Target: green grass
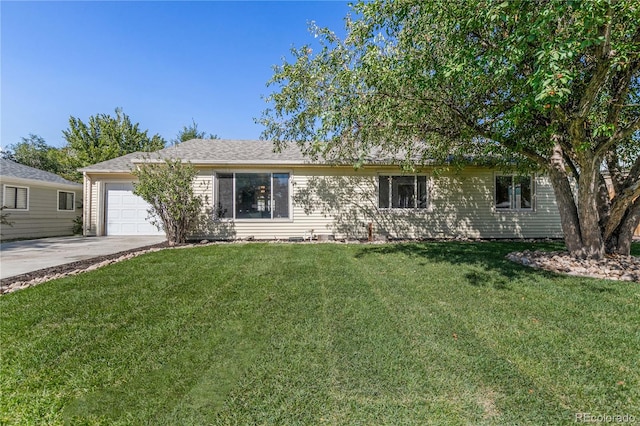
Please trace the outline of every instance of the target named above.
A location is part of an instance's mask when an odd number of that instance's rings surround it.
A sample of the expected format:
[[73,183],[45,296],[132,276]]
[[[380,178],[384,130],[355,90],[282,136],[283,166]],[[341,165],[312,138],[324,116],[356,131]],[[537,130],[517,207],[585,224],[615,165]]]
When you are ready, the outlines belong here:
[[640,422],[640,288],[638,284],[559,276],[522,267],[504,260],[506,252],[528,248],[558,249],[554,244],[474,243],[409,243],[382,245],[339,245],[235,244],[156,252],[89,273],[52,282],[0,297],[0,424],[127,424],[179,425],[228,424],[574,424],[576,412],[594,415],[632,415]]

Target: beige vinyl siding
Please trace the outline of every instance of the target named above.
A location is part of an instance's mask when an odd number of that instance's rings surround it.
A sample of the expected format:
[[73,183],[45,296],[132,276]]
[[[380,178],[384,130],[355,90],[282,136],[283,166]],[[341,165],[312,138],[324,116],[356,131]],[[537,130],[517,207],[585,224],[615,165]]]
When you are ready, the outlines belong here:
[[[375,238],[562,238],[562,233],[553,190],[547,177],[536,176],[534,182],[534,211],[497,211],[494,207],[494,170],[478,167],[469,167],[460,172],[441,172],[436,175],[430,167],[420,172],[427,175],[429,190],[429,209],[378,209],[377,179],[380,174],[399,174],[397,168],[380,168],[366,167],[357,171],[349,167],[211,167],[198,167],[199,173],[193,189],[207,201],[202,212],[207,219],[191,237],[198,238],[221,239],[279,239],[300,238],[311,235],[330,234],[338,238],[367,238],[368,223],[373,224]],[[291,217],[286,220],[214,220],[215,186],[215,173],[264,172],[290,174],[290,193],[292,200]],[[92,200],[86,200],[91,206],[89,235],[94,235],[101,220],[99,204],[104,204],[104,185],[108,182],[133,181],[133,176],[126,174],[98,174],[90,176],[91,182],[89,194]]]
[[373,170],[364,170],[357,172],[349,168],[326,168],[324,169],[299,169],[294,172],[294,217],[296,222],[301,224],[304,231],[311,232],[315,235],[328,234],[339,238],[358,239],[367,237],[368,231],[368,222],[375,222],[382,218],[377,209],[378,200],[376,183],[377,175]]
[[[82,208],[66,211],[58,211],[58,191],[61,190],[75,193],[75,202],[76,208],[82,199],[82,189],[76,190],[68,188],[59,188],[52,186],[42,186],[20,183],[15,186],[28,187],[28,210],[3,210],[9,214],[8,219],[13,226],[1,225],[0,232],[0,239],[5,240],[31,238],[37,238],[73,235],[73,220],[78,216],[82,215]],[[3,180],[2,185],[14,185],[9,181]],[[0,197],[4,197],[4,191],[0,191]],[[0,203],[4,206],[4,198]]]
[[433,212],[425,225],[431,229],[428,236],[433,237],[504,238],[523,238],[562,237],[562,232],[554,195],[549,180],[545,177],[537,176],[534,180],[534,209],[530,211],[502,211],[494,208],[494,181],[496,173],[491,170],[480,168],[468,168],[459,173],[447,173],[433,179],[432,207]]
[[[291,218],[271,220],[267,219],[243,220],[232,220],[224,219],[212,221],[197,233],[198,237],[204,238],[239,239],[253,238],[258,239],[283,239],[310,236],[312,232],[328,234],[332,233],[330,218],[324,218],[319,212],[314,212],[309,215],[305,214],[303,206],[292,203],[293,207],[290,211]],[[200,170],[200,175],[194,184],[197,194],[208,196],[207,213],[212,218],[214,214],[215,192],[215,183],[214,179],[215,173],[250,172],[290,173],[290,196],[306,186],[307,175],[298,175],[298,172],[291,168],[274,168],[246,169],[212,168]]]
[[[512,212],[496,211],[494,207],[494,171],[481,168],[469,168],[460,173],[453,172],[432,176],[431,170],[425,171],[430,180],[429,209],[378,209],[377,176],[381,174],[397,173],[397,169],[382,170],[368,169],[356,172],[347,168],[324,168],[268,169],[272,172],[291,172],[293,195],[292,219],[288,221],[254,220],[219,221],[217,227],[224,230],[219,236],[226,238],[283,239],[328,233],[338,238],[366,238],[369,222],[373,224],[374,236],[387,238],[530,238],[561,237],[562,233],[552,188],[546,177],[535,177],[535,209],[530,212]],[[200,183],[213,198],[214,172],[229,172],[229,169],[206,170]],[[201,237],[216,237],[215,233],[202,233]]]
[[85,235],[95,236],[97,232],[98,214],[99,190],[99,181],[92,180],[89,188],[88,195],[90,198],[85,205],[90,206],[89,223],[85,223]]
[[194,192],[196,196],[201,196],[205,204],[205,208],[211,209],[213,205],[213,187],[214,169],[198,169],[198,175],[194,182]]
[[99,194],[99,189],[102,184],[102,181],[100,177],[96,176],[89,179],[85,179],[85,194],[84,203],[85,209],[84,226],[84,230],[83,232],[85,236],[97,236],[98,216],[99,207],[98,203],[102,201]]

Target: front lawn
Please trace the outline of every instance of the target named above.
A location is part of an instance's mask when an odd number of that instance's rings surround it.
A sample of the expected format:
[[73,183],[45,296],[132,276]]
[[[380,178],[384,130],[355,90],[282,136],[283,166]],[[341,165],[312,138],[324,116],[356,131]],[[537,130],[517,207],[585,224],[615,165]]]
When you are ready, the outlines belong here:
[[52,282],[0,297],[0,424],[142,424],[165,425],[240,424],[574,424],[578,412],[596,416],[626,416],[640,422],[640,285],[632,283],[559,276],[519,266],[503,259],[508,251],[558,246],[522,243],[417,243],[366,245],[264,243],[219,245],[156,252],[81,275]]

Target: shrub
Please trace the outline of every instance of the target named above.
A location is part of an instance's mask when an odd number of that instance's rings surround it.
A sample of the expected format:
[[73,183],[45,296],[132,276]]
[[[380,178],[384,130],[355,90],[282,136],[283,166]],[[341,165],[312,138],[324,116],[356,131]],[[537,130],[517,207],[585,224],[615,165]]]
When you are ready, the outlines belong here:
[[151,222],[160,229],[164,229],[169,244],[180,244],[186,242],[187,236],[196,226],[203,204],[202,198],[194,193],[193,184],[197,172],[191,163],[185,163],[178,159],[167,159],[162,163],[142,163],[131,173],[138,178],[138,182],[134,184],[134,193],[140,196],[152,206],[149,212]]

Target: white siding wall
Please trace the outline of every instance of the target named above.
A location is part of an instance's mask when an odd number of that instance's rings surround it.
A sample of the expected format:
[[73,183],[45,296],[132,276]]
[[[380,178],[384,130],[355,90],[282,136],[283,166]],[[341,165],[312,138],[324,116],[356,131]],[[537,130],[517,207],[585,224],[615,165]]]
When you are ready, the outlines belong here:
[[[377,174],[397,174],[397,169],[378,170],[370,168],[358,171],[348,168],[313,167],[236,169],[212,168],[199,168],[200,173],[194,185],[195,192],[206,198],[205,215],[208,219],[213,217],[215,172],[287,172],[291,175],[292,215],[291,220],[207,220],[193,237],[235,239],[252,237],[256,239],[284,239],[329,233],[338,238],[366,238],[368,223],[373,223],[375,237],[408,238],[526,238],[563,237],[552,187],[547,177],[535,177],[535,208],[533,212],[496,212],[494,208],[494,171],[485,168],[469,167],[460,172],[444,172],[436,176],[426,169],[430,184],[429,208],[424,210],[378,210]],[[91,175],[91,190],[90,235],[95,235],[100,219],[98,204],[104,202],[98,183],[133,180],[131,175]]]
[[[28,210],[3,210],[3,213],[9,213],[8,219],[13,226],[0,225],[0,239],[4,240],[28,238],[38,238],[73,235],[74,218],[82,215],[82,208],[68,211],[58,211],[58,188],[49,186],[41,186],[19,183],[14,186],[28,187]],[[82,189],[76,190],[60,188],[62,190],[75,193],[75,206],[80,205],[82,198]],[[4,205],[4,185],[15,185],[7,180],[3,180],[0,186],[0,205]]]

